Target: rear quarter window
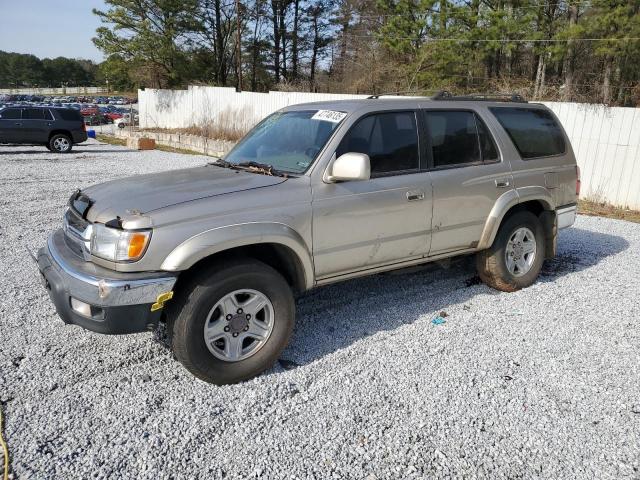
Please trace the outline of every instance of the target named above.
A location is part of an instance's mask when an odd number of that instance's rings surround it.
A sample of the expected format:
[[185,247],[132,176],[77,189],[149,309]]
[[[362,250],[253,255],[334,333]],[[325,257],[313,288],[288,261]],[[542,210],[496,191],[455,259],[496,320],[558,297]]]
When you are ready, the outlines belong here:
[[62,120],[69,121],[82,121],[82,117],[79,111],[78,111],[74,109],[58,109],[56,111],[58,115]]
[[508,134],[522,158],[527,159],[552,156],[565,153],[566,148],[564,138],[560,127],[550,112],[544,109],[499,107],[492,107],[491,111]]

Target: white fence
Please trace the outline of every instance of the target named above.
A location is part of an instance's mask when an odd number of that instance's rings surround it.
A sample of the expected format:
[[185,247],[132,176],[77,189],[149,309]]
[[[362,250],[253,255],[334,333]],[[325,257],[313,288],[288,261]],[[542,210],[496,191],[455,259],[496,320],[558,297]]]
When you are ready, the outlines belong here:
[[107,93],[106,87],[70,87],[48,88],[39,88],[35,87],[33,88],[13,88],[0,89],[0,94],[40,95],[71,95]]
[[[640,109],[569,103],[544,102],[559,117],[572,143],[582,174],[582,197],[607,202],[616,206],[640,209]],[[247,129],[269,114],[288,105],[306,102],[337,99],[363,98],[367,95],[320,94],[295,92],[277,92],[261,93],[247,92],[237,93],[234,88],[194,87],[179,91],[147,89],[138,93],[140,116],[140,127],[145,128],[184,128],[213,125],[217,122],[232,123],[235,128]]]

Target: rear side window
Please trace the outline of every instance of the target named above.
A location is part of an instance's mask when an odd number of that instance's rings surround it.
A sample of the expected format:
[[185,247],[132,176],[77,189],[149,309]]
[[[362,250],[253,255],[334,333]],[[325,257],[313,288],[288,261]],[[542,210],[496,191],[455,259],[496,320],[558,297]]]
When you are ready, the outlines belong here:
[[364,153],[370,157],[372,176],[404,172],[419,169],[418,138],[415,111],[392,112],[369,115],[359,120],[343,138],[336,152],[337,156],[349,152]]
[[565,144],[561,129],[549,111],[541,109],[535,109],[500,107],[489,108],[508,134],[523,159],[552,156],[561,154],[565,152]]
[[52,120],[51,115],[48,109],[38,108],[28,108],[23,110],[23,119],[44,120]]
[[80,112],[74,109],[58,109],[57,112],[62,119],[66,121],[78,121],[82,120],[82,116],[81,116]]
[[436,168],[462,164],[477,163],[481,161],[481,155],[474,113],[467,111],[426,111],[426,118],[430,137],[433,160]]
[[18,109],[9,108],[4,110],[0,112],[0,115],[2,119],[11,119],[9,120],[21,119],[21,111],[22,110]]

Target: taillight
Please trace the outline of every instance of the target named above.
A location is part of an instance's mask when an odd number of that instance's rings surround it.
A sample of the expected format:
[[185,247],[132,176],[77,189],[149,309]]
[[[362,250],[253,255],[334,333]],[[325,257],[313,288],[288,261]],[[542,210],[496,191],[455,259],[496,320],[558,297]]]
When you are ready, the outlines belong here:
[[581,185],[581,178],[580,167],[578,166],[576,166],[576,176],[577,174],[576,183],[576,196],[578,196],[580,195]]

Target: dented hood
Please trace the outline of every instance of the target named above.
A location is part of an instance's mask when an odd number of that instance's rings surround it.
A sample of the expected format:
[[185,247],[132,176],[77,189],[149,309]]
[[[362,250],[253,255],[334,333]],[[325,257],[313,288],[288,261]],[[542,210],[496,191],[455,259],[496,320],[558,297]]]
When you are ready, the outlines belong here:
[[92,222],[105,223],[119,217],[144,214],[173,205],[205,198],[270,186],[285,182],[285,178],[222,168],[214,166],[199,167],[123,178],[92,186],[82,191],[92,202],[85,217]]

